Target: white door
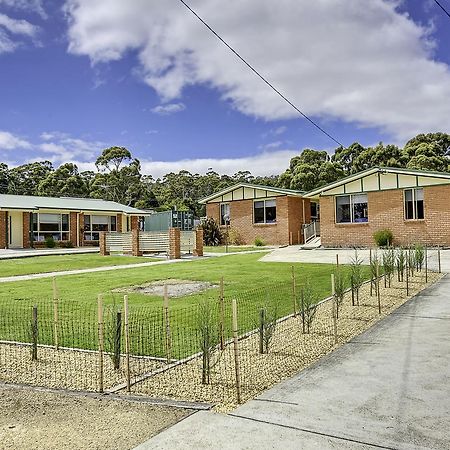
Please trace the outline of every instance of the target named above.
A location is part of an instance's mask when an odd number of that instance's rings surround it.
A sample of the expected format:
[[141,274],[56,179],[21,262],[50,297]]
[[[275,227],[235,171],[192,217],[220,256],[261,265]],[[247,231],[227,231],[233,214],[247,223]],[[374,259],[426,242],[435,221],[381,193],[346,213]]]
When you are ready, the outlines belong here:
[[23,216],[22,212],[10,211],[9,214],[8,232],[9,238],[9,248],[23,248]]

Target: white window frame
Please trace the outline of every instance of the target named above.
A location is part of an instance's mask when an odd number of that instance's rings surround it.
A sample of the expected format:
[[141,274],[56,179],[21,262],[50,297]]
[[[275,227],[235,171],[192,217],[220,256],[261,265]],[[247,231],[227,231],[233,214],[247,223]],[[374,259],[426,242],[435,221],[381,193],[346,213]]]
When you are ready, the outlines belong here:
[[97,239],[93,239],[93,234],[97,234],[101,232],[99,231],[94,231],[93,228],[94,223],[92,219],[94,217],[103,217],[107,218],[106,223],[108,227],[107,233],[111,231],[111,217],[116,217],[116,229],[117,231],[118,224],[118,220],[116,215],[112,215],[90,214],[85,214],[84,217],[88,216],[90,217],[89,230],[85,230],[85,221],[83,224],[83,240],[91,242],[97,242]]
[[[368,210],[369,212],[368,198],[368,194],[365,192],[361,192],[359,193],[345,194],[335,195],[334,208],[335,220],[335,224],[341,224],[339,225],[346,224],[364,224],[369,222],[369,217]],[[367,200],[366,202],[367,204],[367,221],[355,221],[354,216],[354,204],[353,197],[355,196],[359,196],[361,195],[365,195]],[[349,197],[350,201],[350,222],[337,222],[337,201],[335,200],[339,197]]]
[[[254,199],[253,202],[253,212],[252,210],[253,218],[253,224],[256,225],[276,225],[277,223],[277,203],[276,198],[263,198],[259,199]],[[266,211],[266,202],[269,201],[275,201],[276,217],[275,221],[271,222],[267,222]],[[264,222],[255,222],[255,203],[257,202],[263,202],[264,204]]]
[[[37,230],[34,230],[34,218],[32,215],[32,227],[31,234],[32,232],[33,241],[38,242],[43,242],[48,237],[52,236],[55,241],[64,241],[64,239],[55,239],[54,236],[57,235],[62,238],[65,233],[69,239],[66,240],[70,240],[70,213],[31,213],[37,216]],[[41,225],[46,223],[58,223],[58,230],[52,231],[41,231]],[[59,221],[47,222],[41,221],[41,216],[48,216],[46,215],[57,216]],[[68,230],[63,230],[63,215],[67,217]]]
[[[403,194],[403,201],[404,219],[405,221],[420,220],[424,220],[425,216],[425,208],[424,195],[424,191],[422,187],[418,187],[414,188],[410,188],[404,189]],[[406,192],[411,190],[412,194],[413,214],[413,218],[407,218],[406,215]],[[423,217],[418,219],[417,214],[417,191],[422,191],[422,195],[423,209]]]

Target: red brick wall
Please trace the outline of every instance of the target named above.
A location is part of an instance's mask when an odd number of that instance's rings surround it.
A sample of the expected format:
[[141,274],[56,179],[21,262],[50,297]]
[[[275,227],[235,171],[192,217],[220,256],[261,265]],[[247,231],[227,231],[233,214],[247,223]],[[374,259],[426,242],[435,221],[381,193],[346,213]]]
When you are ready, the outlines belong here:
[[30,238],[30,213],[28,212],[23,212],[23,248],[29,248],[31,247]]
[[117,232],[122,232],[122,219],[123,215],[122,214],[118,214],[117,217]]
[[386,228],[393,232],[395,245],[405,245],[417,243],[432,245],[450,245],[450,185],[438,186],[424,187],[424,220],[404,220],[404,211],[403,189],[375,192],[368,192],[368,211],[369,219],[368,223],[350,224],[335,224],[334,197],[321,197],[320,201],[321,215],[321,241],[324,246],[331,247],[374,246],[373,234],[377,231]]
[[69,236],[69,240],[72,242],[73,246],[77,246],[78,227],[77,214],[76,212],[70,212],[70,226],[69,230],[70,230]]
[[8,247],[8,215],[7,211],[0,211],[0,249],[4,249]]
[[137,216],[131,216],[131,231],[139,229],[139,217]]
[[[231,228],[237,230],[245,244],[253,244],[256,237],[262,238],[266,244],[273,245],[286,245],[290,243],[291,235],[292,231],[292,243],[298,243],[298,237],[303,217],[302,199],[298,197],[281,196],[276,198],[277,210],[277,224],[253,224],[253,200],[246,200],[232,201],[228,202],[230,206]],[[220,224],[220,203],[210,203],[206,205],[206,213],[208,217],[212,217]],[[307,219],[310,217],[310,211],[309,200],[305,200],[305,208]]]

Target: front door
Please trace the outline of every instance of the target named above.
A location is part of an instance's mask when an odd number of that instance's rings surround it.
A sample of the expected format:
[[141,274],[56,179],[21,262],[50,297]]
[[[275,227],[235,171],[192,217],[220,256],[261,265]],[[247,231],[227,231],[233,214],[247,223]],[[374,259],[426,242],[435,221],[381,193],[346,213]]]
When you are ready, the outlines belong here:
[[10,211],[8,215],[9,216],[8,231],[8,240],[9,248],[23,248],[23,216],[22,212]]

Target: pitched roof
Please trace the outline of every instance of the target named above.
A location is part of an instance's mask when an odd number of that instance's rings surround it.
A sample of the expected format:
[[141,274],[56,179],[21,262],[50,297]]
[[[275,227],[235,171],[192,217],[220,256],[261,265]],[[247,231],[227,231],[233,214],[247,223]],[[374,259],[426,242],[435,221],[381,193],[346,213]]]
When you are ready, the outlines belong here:
[[259,189],[277,193],[296,196],[302,196],[304,193],[304,191],[294,190],[275,187],[246,183],[239,183],[228,187],[200,200],[199,199],[199,203],[204,204],[213,199],[226,194],[236,189],[244,187],[254,189]]
[[353,174],[329,184],[320,187],[310,191],[303,196],[307,198],[315,197],[326,191],[336,188],[342,185],[376,173],[388,173],[408,175],[437,178],[450,179],[450,173],[424,170],[398,168],[386,167],[375,167]]
[[143,215],[148,213],[141,210],[120,204],[116,202],[97,199],[64,197],[46,197],[18,195],[0,194],[0,209],[7,210],[13,209],[28,210],[53,209],[58,210],[83,211],[117,212],[135,215]]

